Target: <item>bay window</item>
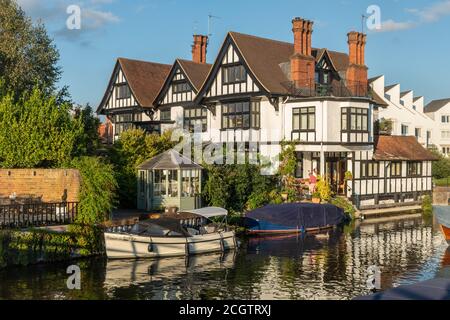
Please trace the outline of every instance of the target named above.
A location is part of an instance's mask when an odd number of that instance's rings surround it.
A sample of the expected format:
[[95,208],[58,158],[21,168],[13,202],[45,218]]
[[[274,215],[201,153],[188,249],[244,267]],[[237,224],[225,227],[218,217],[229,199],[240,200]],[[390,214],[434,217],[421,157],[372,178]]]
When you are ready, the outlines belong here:
[[369,119],[368,114],[369,110],[364,108],[360,108],[346,107],[347,108],[342,108],[341,113],[341,127],[343,132],[368,132],[368,121]]
[[296,132],[314,132],[316,127],[315,122],[316,118],[315,113],[315,107],[302,107],[300,108],[294,108],[293,111],[293,131]]

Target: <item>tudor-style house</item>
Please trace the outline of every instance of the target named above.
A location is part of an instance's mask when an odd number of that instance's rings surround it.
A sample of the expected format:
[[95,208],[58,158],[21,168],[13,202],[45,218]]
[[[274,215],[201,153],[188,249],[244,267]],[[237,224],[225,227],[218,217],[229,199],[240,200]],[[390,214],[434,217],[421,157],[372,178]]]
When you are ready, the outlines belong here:
[[[228,33],[212,65],[206,64],[207,36],[195,36],[192,51],[193,61],[176,60],[171,67],[159,67],[160,75],[154,71],[150,74],[133,75],[119,59],[99,111],[113,120],[116,134],[120,134],[116,115],[125,112],[142,113],[141,123],[146,115],[146,123],[162,131],[175,127],[182,127],[188,130],[200,128],[204,144],[219,144],[242,143],[249,148],[256,145],[260,154],[276,162],[281,149],[281,140],[295,141],[298,161],[297,176],[304,179],[312,169],[327,178],[336,193],[350,198],[360,209],[392,205],[409,204],[419,201],[422,195],[430,193],[432,189],[431,162],[435,159],[415,138],[406,135],[376,136],[374,125],[383,109],[389,105],[383,94],[369,86],[368,69],[365,63],[366,34],[351,32],[347,34],[348,53],[338,52],[323,48],[312,48],[313,22],[299,18],[292,20],[294,43],[283,42],[234,32]],[[127,83],[131,92],[130,97],[135,105],[124,107],[117,106],[120,87]],[[138,97],[145,93],[147,98],[154,97],[151,106],[148,99],[141,103]],[[349,182],[345,177],[349,172],[353,175]],[[160,89],[151,91],[158,82]],[[143,126],[137,120],[132,125]]]

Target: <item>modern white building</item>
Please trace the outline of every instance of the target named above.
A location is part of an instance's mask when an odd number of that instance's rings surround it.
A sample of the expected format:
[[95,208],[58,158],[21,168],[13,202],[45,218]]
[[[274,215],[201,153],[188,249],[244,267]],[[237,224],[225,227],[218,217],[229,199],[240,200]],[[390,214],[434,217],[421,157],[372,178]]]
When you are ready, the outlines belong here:
[[401,92],[401,88],[400,84],[385,86],[385,76],[379,76],[368,80],[372,89],[386,103],[386,107],[380,109],[377,115],[378,119],[390,120],[392,123],[392,135],[415,136],[421,145],[427,148],[434,144],[438,144],[438,134],[436,130],[436,122],[424,112],[424,96],[415,97],[412,90]]
[[450,99],[448,98],[446,99],[436,100],[432,101],[426,106],[424,111],[426,115],[433,119],[435,126],[435,134],[437,138],[436,145],[441,153],[449,157],[450,153]]
[[[98,113],[106,115],[112,121],[115,135],[120,134],[123,125],[144,127],[149,131],[161,131],[182,126],[187,130],[200,129],[205,150],[212,150],[211,146],[230,145],[249,151],[256,150],[263,156],[277,161],[282,141],[295,141],[298,161],[297,176],[304,179],[312,169],[327,178],[336,193],[347,196],[360,208],[367,208],[417,203],[423,195],[432,191],[431,162],[435,159],[425,148],[428,123],[419,125],[415,117],[423,107],[423,99],[415,99],[412,92],[400,94],[400,87],[385,89],[383,77],[372,80],[370,90],[365,59],[366,35],[353,31],[347,34],[348,53],[312,47],[313,22],[296,17],[293,21],[294,42],[290,43],[233,32],[228,33],[212,65],[206,64],[207,36],[194,36],[193,61],[177,60],[170,66],[119,59]],[[381,117],[396,118],[400,112],[412,114],[396,122],[394,134],[390,136],[376,136],[374,124]],[[400,132],[403,124],[418,134],[419,140]],[[354,179],[346,181],[344,177],[349,171]]]

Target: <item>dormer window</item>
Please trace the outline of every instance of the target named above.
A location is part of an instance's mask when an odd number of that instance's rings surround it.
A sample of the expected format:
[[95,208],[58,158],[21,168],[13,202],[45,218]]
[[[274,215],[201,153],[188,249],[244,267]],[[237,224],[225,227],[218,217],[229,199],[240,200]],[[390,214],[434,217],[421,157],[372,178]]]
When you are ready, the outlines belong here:
[[328,85],[331,83],[332,77],[332,70],[330,66],[331,65],[327,57],[325,57],[316,65],[315,76],[315,81],[317,84]]
[[191,91],[191,88],[188,82],[186,81],[177,81],[172,84],[173,89],[173,93],[183,93]]
[[131,97],[131,91],[128,85],[126,84],[121,84],[117,86],[116,87],[116,91],[117,99],[127,99]]
[[400,100],[400,103],[403,107],[405,104],[403,100]]
[[223,66],[222,72],[222,76],[223,84],[232,84],[246,82],[247,78],[247,73],[245,67],[241,64],[230,64],[232,65],[227,65]]

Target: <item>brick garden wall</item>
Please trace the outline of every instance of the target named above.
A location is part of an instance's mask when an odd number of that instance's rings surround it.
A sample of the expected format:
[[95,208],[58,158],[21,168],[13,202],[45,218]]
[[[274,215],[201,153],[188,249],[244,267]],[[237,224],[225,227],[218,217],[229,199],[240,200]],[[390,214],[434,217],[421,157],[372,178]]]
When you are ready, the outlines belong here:
[[79,201],[79,195],[81,178],[78,170],[68,169],[0,169],[0,197],[7,197],[15,192],[19,196],[27,195],[42,196],[43,202],[61,202],[65,188],[67,191],[67,202],[75,202]]

